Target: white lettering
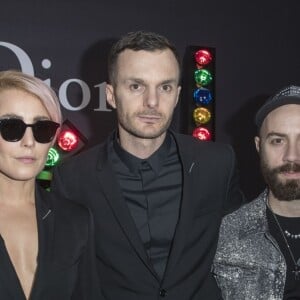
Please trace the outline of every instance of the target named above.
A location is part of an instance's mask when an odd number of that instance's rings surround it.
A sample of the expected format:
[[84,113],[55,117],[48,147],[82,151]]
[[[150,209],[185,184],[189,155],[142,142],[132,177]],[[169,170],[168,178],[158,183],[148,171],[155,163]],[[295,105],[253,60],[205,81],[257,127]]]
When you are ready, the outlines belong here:
[[105,89],[106,91],[106,82],[104,82],[93,87],[99,88],[99,107],[93,110],[96,111],[110,111],[112,110],[107,107],[106,94]]
[[[89,103],[91,94],[88,85],[83,81],[79,79],[73,78],[74,79],[69,79],[64,82],[63,83],[60,87],[59,90],[59,96],[61,104],[63,107],[71,111],[77,111],[82,109],[86,107]],[[80,105],[76,107],[72,106],[69,102],[68,98],[67,97],[67,93],[68,87],[71,83],[75,83],[77,84],[81,87],[82,93],[82,101]]]
[[21,70],[21,71],[30,75],[34,76],[34,70],[33,65],[30,58],[24,50],[13,44],[6,42],[4,42],[0,41],[0,46],[1,46],[5,47],[13,52],[16,56],[20,64]]
[[[45,58],[45,59],[42,60],[41,65],[44,69],[48,69],[50,68],[52,64],[50,60]],[[51,79],[49,78],[43,81],[49,86],[50,88],[51,86]]]
[[[74,78],[72,78],[63,82],[59,88],[58,94],[61,105],[66,109],[72,111],[78,111],[84,109],[89,103],[91,99],[91,93],[88,84],[82,80]],[[35,76],[34,71],[34,67],[30,57],[24,50],[17,46],[8,42],[0,41],[0,46],[4,47],[8,49],[13,52],[17,59],[20,66],[21,71],[25,73],[30,75]],[[67,95],[68,90],[70,84],[76,84],[80,87],[82,92],[82,96],[81,103],[77,106],[71,105]],[[106,90],[106,81],[96,85],[93,87],[98,88],[99,92],[99,106],[93,110],[98,111],[109,112],[112,110],[107,107],[105,88]],[[46,69],[50,69],[52,65],[51,59],[44,58],[41,62],[42,68]],[[42,80],[49,86],[51,86],[51,78],[46,78],[48,79]],[[15,66],[13,69],[17,69]]]

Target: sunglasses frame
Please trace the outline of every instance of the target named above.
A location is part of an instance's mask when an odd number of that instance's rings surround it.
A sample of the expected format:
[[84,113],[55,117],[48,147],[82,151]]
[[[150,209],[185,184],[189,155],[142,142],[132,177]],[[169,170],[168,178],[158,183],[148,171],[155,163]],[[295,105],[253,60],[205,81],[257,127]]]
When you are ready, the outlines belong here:
[[[22,119],[16,118],[7,118],[3,119],[0,119],[0,132],[1,136],[5,141],[10,142],[15,142],[20,141],[23,137],[27,128],[27,127],[31,127],[33,136],[36,142],[45,144],[51,142],[55,136],[58,128],[60,127],[60,124],[50,120],[39,120],[32,124],[26,124]],[[9,130],[15,130],[15,133],[11,136],[12,132],[9,132]],[[7,126],[11,126],[11,128],[5,128],[5,124]],[[48,126],[45,127],[45,124],[48,124]]]

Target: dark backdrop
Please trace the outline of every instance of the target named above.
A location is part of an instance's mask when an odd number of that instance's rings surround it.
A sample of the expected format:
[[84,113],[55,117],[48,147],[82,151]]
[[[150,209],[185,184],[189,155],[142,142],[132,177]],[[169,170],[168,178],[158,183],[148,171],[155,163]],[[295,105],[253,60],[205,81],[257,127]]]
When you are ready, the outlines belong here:
[[[18,69],[31,73],[46,81],[59,92],[63,108],[64,117],[73,123],[89,141],[87,148],[104,139],[115,123],[115,115],[105,107],[103,94],[106,77],[106,61],[107,51],[114,40],[129,31],[142,30],[154,31],[165,35],[174,42],[183,58],[187,46],[194,45],[212,47],[216,48],[216,103],[215,136],[217,141],[231,143],[236,151],[241,175],[241,183],[245,193],[251,199],[264,187],[258,169],[258,162],[253,141],[255,130],[252,122],[254,114],[259,104],[270,94],[288,84],[300,84],[300,47],[299,40],[300,18],[300,0],[234,1],[203,0],[193,1],[155,0],[149,1],[125,0],[60,0],[29,0],[23,1],[11,0],[1,2],[0,17],[0,70],[11,68]],[[180,115],[182,111],[178,108],[172,126],[179,131],[182,127]],[[181,105],[188,105],[190,99],[181,99]]]

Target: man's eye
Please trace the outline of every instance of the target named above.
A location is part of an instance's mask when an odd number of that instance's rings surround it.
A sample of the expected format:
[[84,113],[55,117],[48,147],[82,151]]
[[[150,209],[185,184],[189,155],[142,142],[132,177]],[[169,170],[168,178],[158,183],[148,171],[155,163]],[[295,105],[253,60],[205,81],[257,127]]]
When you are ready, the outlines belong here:
[[170,85],[162,85],[161,88],[162,91],[166,92],[170,92],[172,90],[172,86]]
[[131,84],[130,86],[130,90],[135,91],[142,91],[143,90],[143,86],[139,84]]
[[271,144],[276,145],[282,144],[283,143],[283,139],[281,138],[275,138],[271,140]]

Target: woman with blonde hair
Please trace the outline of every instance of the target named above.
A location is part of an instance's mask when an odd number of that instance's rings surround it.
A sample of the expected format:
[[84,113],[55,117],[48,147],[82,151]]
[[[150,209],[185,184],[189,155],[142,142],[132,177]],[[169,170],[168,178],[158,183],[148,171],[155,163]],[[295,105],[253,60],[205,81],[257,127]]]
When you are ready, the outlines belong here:
[[86,208],[60,198],[54,194],[45,190],[36,183],[36,176],[44,167],[49,149],[53,145],[61,123],[61,113],[58,99],[52,89],[47,86],[41,79],[16,71],[1,71],[0,76],[0,266],[0,299],[62,300],[75,299],[100,299],[97,294],[96,281],[92,225],[92,220],[89,212]]

